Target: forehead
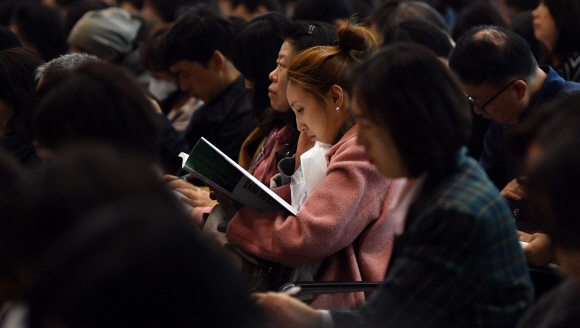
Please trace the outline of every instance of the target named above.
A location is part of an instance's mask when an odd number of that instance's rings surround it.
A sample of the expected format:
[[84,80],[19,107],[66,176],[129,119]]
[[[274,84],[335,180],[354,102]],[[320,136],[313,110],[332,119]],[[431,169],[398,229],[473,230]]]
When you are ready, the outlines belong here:
[[199,62],[186,60],[182,60],[177,62],[170,66],[170,70],[172,73],[191,72],[196,72],[207,69],[202,65]]
[[315,101],[315,97],[311,94],[307,92],[295,83],[289,80],[286,91],[289,103],[292,106],[296,104],[307,104],[311,103]]
[[290,43],[289,41],[284,41],[279,52],[279,57],[281,58],[286,57],[284,58],[289,58],[293,53],[294,52],[294,48]]
[[480,85],[476,86],[472,84],[462,83],[461,85],[464,93],[469,96],[475,99],[487,97],[491,94],[492,94],[496,93],[498,88],[495,87],[487,83],[484,83]]

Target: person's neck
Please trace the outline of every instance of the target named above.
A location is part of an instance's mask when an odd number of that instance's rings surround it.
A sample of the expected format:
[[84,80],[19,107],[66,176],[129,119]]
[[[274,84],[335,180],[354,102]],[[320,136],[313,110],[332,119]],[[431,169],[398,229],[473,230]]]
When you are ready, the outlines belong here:
[[547,78],[547,73],[542,70],[541,68],[537,67],[536,72],[533,77],[527,83],[529,87],[529,92],[527,92],[528,97],[527,102],[526,109],[527,109],[534,105],[538,96],[539,95],[544,84]]
[[226,89],[227,89],[240,77],[241,73],[229,62],[220,74],[221,78],[220,79],[220,83],[217,85],[219,86],[216,90],[215,96],[211,98],[208,102],[210,102],[216,99],[222,95]]

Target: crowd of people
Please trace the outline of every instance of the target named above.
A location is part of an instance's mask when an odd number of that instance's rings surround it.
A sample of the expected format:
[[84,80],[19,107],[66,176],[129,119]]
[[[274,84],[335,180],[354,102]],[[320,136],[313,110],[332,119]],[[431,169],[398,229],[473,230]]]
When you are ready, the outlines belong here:
[[[580,32],[580,0],[116,0],[0,0],[0,327],[503,327],[572,327],[580,322],[580,221],[576,217],[580,187]],[[203,137],[293,208],[270,211],[245,205],[183,170],[180,154],[189,152]],[[377,287],[325,292],[324,283],[372,282]],[[299,284],[315,282],[324,285],[311,294]]]

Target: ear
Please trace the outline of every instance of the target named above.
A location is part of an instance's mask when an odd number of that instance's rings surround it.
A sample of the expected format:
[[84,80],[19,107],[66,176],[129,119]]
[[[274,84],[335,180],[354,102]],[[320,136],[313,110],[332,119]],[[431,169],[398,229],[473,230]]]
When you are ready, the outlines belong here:
[[334,106],[339,108],[343,107],[344,101],[344,94],[343,90],[340,86],[336,85],[334,85],[330,88],[329,93],[329,95],[331,98]]
[[523,80],[516,80],[518,81],[514,82],[514,87],[515,87],[518,99],[518,100],[522,100],[526,95],[526,94],[528,87],[527,83]]
[[208,67],[213,69],[217,71],[220,71],[225,70],[224,69],[227,64],[227,60],[225,56],[219,51],[215,50],[211,58],[210,59]]

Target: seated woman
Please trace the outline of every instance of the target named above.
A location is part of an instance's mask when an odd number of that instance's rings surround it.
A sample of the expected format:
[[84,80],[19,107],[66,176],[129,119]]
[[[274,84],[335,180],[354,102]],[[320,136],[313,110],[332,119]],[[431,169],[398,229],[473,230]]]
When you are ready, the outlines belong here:
[[390,178],[407,178],[407,183],[394,208],[392,220],[396,235],[391,262],[380,288],[369,302],[357,312],[338,310],[322,313],[288,296],[274,293],[256,295],[257,300],[279,321],[279,327],[512,327],[532,301],[533,290],[510,210],[497,189],[474,160],[465,156],[464,144],[470,132],[470,116],[468,104],[457,82],[434,53],[419,45],[399,43],[387,47],[354,70],[352,79],[353,91],[352,107],[360,126],[358,141],[381,173]]
[[541,0],[537,8],[532,12],[534,33],[536,37],[547,49],[548,55],[542,62],[551,66],[566,80],[580,82],[580,26],[578,22],[580,19],[580,3],[575,0]]
[[[289,103],[295,113],[298,129],[311,140],[333,145],[326,155],[327,170],[322,182],[307,198],[295,216],[284,211],[274,212],[264,212],[254,208],[244,207],[237,211],[229,223],[226,234],[227,239],[258,258],[292,267],[323,261],[314,275],[314,280],[331,281],[349,280],[372,281],[381,279],[386,270],[391,251],[392,237],[390,220],[388,215],[392,199],[398,194],[401,184],[381,177],[378,171],[367,161],[362,148],[356,144],[356,137],[359,130],[351,114],[349,96],[350,89],[344,78],[346,69],[359,63],[377,48],[375,39],[367,28],[349,25],[338,29],[338,45],[313,47],[295,55],[289,65],[287,74],[288,80],[287,94]],[[312,302],[313,307],[357,307],[364,302],[364,293],[354,293],[316,296]],[[290,157],[290,163],[282,161],[279,166],[283,173],[272,180],[279,186],[273,190],[289,202],[290,196],[290,176],[294,173],[295,163]]]
[[[237,48],[238,58],[233,60],[247,78],[254,82],[254,109],[258,108],[256,104],[261,104],[261,112],[278,118],[273,122],[265,122],[273,128],[272,123],[285,123],[282,127],[278,126],[275,133],[268,132],[273,138],[266,137],[262,148],[255,154],[249,154],[244,147],[256,140],[256,134],[260,135],[262,130],[258,128],[250,135],[240,150],[239,164],[250,171],[254,176],[267,185],[277,170],[277,165],[280,160],[296,153],[298,146],[298,132],[296,126],[294,113],[290,109],[286,93],[287,80],[286,76],[287,68],[293,55],[301,51],[314,46],[332,45],[334,41],[338,39],[336,28],[327,23],[298,21],[287,26],[283,32],[274,30],[267,16],[262,16],[249,24],[249,25],[236,39],[239,44]],[[192,210],[194,221],[201,224],[203,213],[209,213],[213,204],[206,190],[197,188],[169,174],[166,178],[169,187],[178,190],[184,195],[183,201],[196,208]],[[246,43],[253,44],[256,38],[262,39],[263,45],[262,50],[250,56],[245,55],[245,48],[242,40],[247,39]],[[301,140],[301,149],[309,150],[313,143],[309,140]],[[272,84],[264,85],[263,79],[269,79]],[[274,50],[270,49],[273,43],[278,47]],[[280,38],[280,33],[283,37],[283,44]],[[279,114],[270,115],[275,112]],[[287,122],[291,118],[292,122]]]

